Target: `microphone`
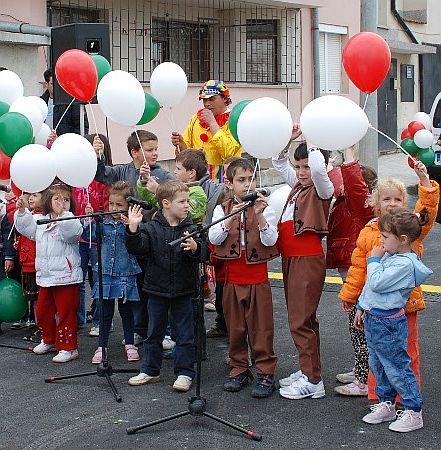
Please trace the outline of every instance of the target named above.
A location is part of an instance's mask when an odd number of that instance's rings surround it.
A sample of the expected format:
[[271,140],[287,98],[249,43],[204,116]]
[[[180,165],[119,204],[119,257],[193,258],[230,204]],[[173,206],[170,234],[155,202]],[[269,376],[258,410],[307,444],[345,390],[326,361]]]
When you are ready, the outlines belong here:
[[271,192],[268,188],[261,188],[240,197],[243,202],[251,201],[250,202],[256,201],[258,197],[258,193],[260,193],[264,196],[266,197],[270,196]]
[[1,184],[0,185],[0,191],[3,191],[7,193],[11,192],[11,187],[7,185]]
[[153,208],[152,204],[151,206],[147,201],[140,200],[132,196],[130,196],[126,198],[126,200],[127,202],[132,205],[137,205],[141,207],[142,209],[147,210],[152,210]]

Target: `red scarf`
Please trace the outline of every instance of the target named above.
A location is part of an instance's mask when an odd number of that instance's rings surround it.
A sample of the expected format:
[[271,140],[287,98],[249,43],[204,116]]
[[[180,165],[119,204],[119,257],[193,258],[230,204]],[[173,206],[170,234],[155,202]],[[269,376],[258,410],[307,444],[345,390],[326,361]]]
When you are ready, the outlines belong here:
[[[214,116],[216,121],[219,126],[220,127],[221,127],[227,123],[229,119],[230,113],[229,111],[224,113]],[[198,121],[199,119],[199,124],[204,128],[208,130],[209,126],[205,123],[201,117],[201,115],[204,109],[200,109],[197,113]]]

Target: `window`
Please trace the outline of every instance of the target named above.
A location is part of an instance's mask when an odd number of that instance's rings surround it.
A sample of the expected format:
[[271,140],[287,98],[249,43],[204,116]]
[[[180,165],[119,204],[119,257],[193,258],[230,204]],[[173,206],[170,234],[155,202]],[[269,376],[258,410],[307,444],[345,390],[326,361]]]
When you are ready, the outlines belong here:
[[341,66],[342,68],[341,59],[342,52],[341,43],[341,35],[336,33],[326,32],[320,32],[320,47],[319,51],[320,55],[320,93],[341,93]]
[[278,69],[278,47],[277,43],[278,29],[276,20],[247,20],[246,31],[246,76],[248,82],[276,84],[279,80]]
[[99,9],[89,9],[85,7],[83,8],[72,6],[60,6],[62,7],[48,9],[48,19],[47,23],[52,27],[60,26],[75,23],[93,23],[106,22],[102,19],[105,17],[104,11]]

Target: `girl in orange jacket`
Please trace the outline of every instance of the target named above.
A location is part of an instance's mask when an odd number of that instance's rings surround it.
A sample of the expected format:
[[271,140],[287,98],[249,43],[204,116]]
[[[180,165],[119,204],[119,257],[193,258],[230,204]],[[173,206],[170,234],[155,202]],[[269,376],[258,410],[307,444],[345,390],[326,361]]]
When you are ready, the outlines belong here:
[[[381,245],[380,239],[381,233],[378,227],[378,219],[392,209],[398,207],[407,207],[407,191],[403,183],[395,179],[388,179],[380,182],[370,198],[369,203],[374,209],[376,217],[362,229],[357,240],[357,245],[352,254],[351,265],[345,282],[339,294],[344,310],[349,313],[349,329],[355,355],[355,364],[352,382],[346,385],[346,389],[338,389],[339,394],[354,396],[366,395],[369,369],[366,339],[362,331],[355,330],[353,326],[353,320],[355,313],[355,305],[366,281],[367,273],[367,260],[373,247]],[[427,235],[435,221],[439,198],[439,185],[434,181],[429,180],[426,167],[419,160],[414,167],[415,173],[419,177],[418,198],[414,211],[416,214],[424,208],[429,210],[429,222],[423,227],[420,237],[412,244],[412,248],[418,256],[422,257],[423,249],[422,241]],[[421,287],[417,287],[411,293],[406,306],[406,314],[408,322],[408,352],[411,358],[411,367],[420,383],[420,368],[418,338],[417,313],[425,308]],[[375,381],[370,374],[368,399],[377,399],[374,391]],[[340,374],[337,379],[341,379],[341,375],[347,375],[350,382],[350,374]]]

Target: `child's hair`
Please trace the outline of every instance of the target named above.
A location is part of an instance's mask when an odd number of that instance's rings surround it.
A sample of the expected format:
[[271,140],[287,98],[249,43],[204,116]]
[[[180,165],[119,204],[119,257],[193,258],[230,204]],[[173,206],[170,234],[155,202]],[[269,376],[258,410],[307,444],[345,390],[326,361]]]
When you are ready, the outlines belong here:
[[376,185],[368,199],[367,204],[375,209],[379,204],[380,195],[389,190],[398,190],[403,196],[403,200],[404,204],[407,204],[408,198],[406,187],[402,182],[397,179],[393,178],[389,178],[384,180],[379,180]]
[[176,157],[175,161],[180,162],[187,171],[191,170],[195,170],[196,174],[196,179],[197,181],[204,177],[207,174],[208,166],[204,151],[200,149],[185,149],[179,153]]
[[254,172],[254,168],[250,161],[248,159],[242,158],[237,158],[229,164],[228,168],[226,172],[226,178],[231,182],[232,182],[236,173],[239,168],[243,169],[245,171],[249,171]]
[[156,197],[161,209],[162,209],[163,205],[163,201],[166,199],[172,201],[175,197],[177,193],[182,192],[188,192],[189,188],[186,184],[178,180],[174,180],[170,181],[166,181],[159,184],[156,193]]
[[[303,159],[308,159],[308,151],[307,144],[305,143],[301,143],[295,150],[293,155],[295,160],[299,161]],[[328,150],[324,150],[319,148],[318,149],[323,155],[325,160],[325,164],[328,164],[330,152]]]
[[[110,144],[108,138],[104,135],[100,133],[98,133],[99,139],[103,142],[104,146],[104,152],[103,150],[106,165],[112,166],[113,164]],[[94,139],[97,134],[88,134],[84,136],[92,145],[94,140]]]
[[229,157],[223,161],[222,166],[229,165],[234,161],[238,160],[239,159],[241,158],[236,156],[232,156],[230,157]]
[[[144,130],[137,130],[136,132],[132,132],[130,136],[128,137],[127,142],[127,147],[129,155],[132,156],[131,151],[134,150],[140,150],[140,144],[139,142],[143,143],[149,141],[158,141],[158,137],[154,133]],[[139,136],[139,141],[138,139]]]
[[377,184],[378,180],[378,176],[377,173],[372,167],[363,165],[360,164],[360,167],[363,178],[367,186],[368,186],[369,192],[372,192],[375,188]]
[[134,196],[134,189],[127,182],[123,181],[118,181],[114,183],[110,186],[109,192],[109,196],[113,194],[120,195],[126,199],[131,196]]
[[400,236],[405,235],[409,238],[410,243],[415,241],[420,235],[422,226],[428,223],[429,219],[429,213],[427,208],[423,208],[421,212],[416,214],[403,208],[395,208],[380,218],[379,225],[380,231],[385,231],[391,233],[399,238]]
[[68,193],[70,200],[70,207],[69,211],[72,212],[75,210],[74,198],[72,197],[71,187],[57,179],[56,178],[51,186],[50,186],[42,192],[42,197],[41,201],[44,214],[49,214],[52,210],[52,199],[56,194],[61,193]]

